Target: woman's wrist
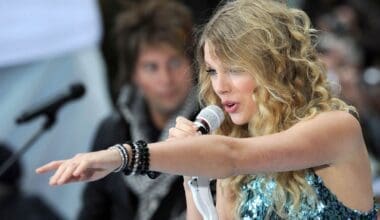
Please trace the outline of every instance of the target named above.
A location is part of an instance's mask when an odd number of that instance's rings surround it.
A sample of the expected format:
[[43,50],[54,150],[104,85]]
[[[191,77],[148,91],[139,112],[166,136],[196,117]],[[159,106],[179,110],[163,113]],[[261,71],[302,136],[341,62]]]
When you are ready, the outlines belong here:
[[154,179],[158,177],[160,173],[156,172],[150,170],[150,154],[148,145],[144,140],[139,140],[132,143],[117,144],[108,148],[108,150],[111,150],[117,161],[116,162],[119,166],[115,167],[114,172],[122,172],[126,175],[147,175],[149,178]]
[[112,168],[114,169],[112,170],[115,170],[122,165],[122,159],[118,150],[114,148],[110,147],[109,148],[104,150],[109,156]]

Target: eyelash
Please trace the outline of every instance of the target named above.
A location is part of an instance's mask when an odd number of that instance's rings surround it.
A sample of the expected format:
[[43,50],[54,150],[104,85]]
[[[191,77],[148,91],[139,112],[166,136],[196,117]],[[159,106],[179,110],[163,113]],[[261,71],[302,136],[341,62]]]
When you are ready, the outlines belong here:
[[213,69],[207,69],[206,72],[210,75],[215,75],[216,73],[217,72]]
[[229,72],[231,74],[235,74],[236,75],[241,73],[244,72],[238,69],[230,69]]

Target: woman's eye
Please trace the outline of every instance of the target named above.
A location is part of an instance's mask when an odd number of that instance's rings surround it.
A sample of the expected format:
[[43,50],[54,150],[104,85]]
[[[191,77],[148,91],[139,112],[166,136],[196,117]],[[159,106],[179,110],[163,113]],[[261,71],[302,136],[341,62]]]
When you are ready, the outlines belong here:
[[206,72],[210,75],[216,75],[216,71],[213,69],[207,69]]
[[238,68],[232,68],[227,71],[231,74],[240,74],[244,72],[242,69]]

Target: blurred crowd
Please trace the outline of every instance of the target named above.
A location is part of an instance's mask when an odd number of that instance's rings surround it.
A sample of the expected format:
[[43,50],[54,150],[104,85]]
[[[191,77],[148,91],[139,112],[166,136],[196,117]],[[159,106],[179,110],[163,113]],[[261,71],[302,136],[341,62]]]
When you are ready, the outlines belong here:
[[[196,95],[193,87],[196,81],[196,69],[193,65],[192,55],[196,30],[207,20],[220,1],[154,0],[61,0],[55,1],[39,0],[28,3],[16,0],[0,4],[0,121],[1,165],[13,152],[17,152],[43,123],[41,118],[25,125],[17,125],[15,120],[24,110],[53,96],[74,82],[82,82],[87,90],[84,98],[63,108],[59,113],[56,125],[42,136],[0,179],[0,219],[120,219],[127,214],[137,219],[184,219],[184,197],[174,196],[182,193],[182,180],[177,177],[162,175],[159,180],[134,179],[126,180],[117,174],[91,185],[75,184],[58,188],[48,187],[48,175],[36,176],[33,169],[51,160],[69,157],[79,152],[94,150],[131,139],[136,140],[142,137],[150,141],[163,140],[176,115],[184,115],[192,119],[197,112]],[[380,34],[380,2],[376,0],[322,0],[318,1],[288,0],[288,6],[301,8],[308,14],[315,29],[319,30],[316,45],[325,64],[334,93],[356,107],[359,113],[365,139],[372,161],[375,196],[380,196],[380,45],[377,39]],[[115,188],[119,184],[123,189],[119,191]],[[152,186],[161,186],[153,191]],[[108,210],[99,210],[100,205]],[[26,213],[19,213],[20,208]]]

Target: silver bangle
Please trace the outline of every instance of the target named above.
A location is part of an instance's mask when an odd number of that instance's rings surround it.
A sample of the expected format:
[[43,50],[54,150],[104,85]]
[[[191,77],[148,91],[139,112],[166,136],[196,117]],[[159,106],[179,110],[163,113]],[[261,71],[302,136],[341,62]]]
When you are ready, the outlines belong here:
[[129,155],[125,147],[121,144],[117,144],[116,147],[118,147],[121,151],[123,154],[124,158],[124,162],[122,167],[121,170],[125,169],[126,165],[127,167],[129,163]]
[[120,172],[123,168],[124,166],[125,168],[126,161],[125,163],[125,158],[124,154],[120,148],[116,145],[114,146],[112,146],[107,149],[112,150],[116,150],[118,151],[121,158],[122,162],[119,167],[114,170],[113,172]]

